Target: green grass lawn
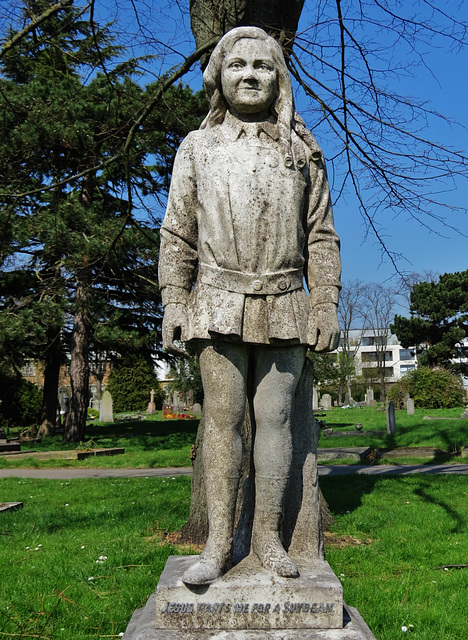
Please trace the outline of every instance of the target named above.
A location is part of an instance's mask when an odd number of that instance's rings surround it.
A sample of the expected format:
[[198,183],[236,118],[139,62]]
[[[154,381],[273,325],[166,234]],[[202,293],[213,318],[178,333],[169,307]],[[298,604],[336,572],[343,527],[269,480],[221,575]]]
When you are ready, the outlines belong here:
[[[161,412],[140,421],[117,422],[112,424],[91,423],[87,430],[85,442],[80,445],[63,443],[61,435],[46,438],[40,443],[24,443],[21,450],[54,451],[87,447],[100,448],[125,447],[125,454],[111,457],[89,458],[83,461],[53,460],[42,461],[31,459],[15,460],[15,457],[0,457],[0,468],[36,467],[41,468],[75,467],[88,468],[146,468],[190,466],[190,450],[196,435],[198,420],[162,420]],[[386,448],[424,446],[438,448],[451,454],[457,454],[463,447],[468,445],[468,420],[423,420],[425,415],[458,419],[464,408],[441,410],[416,409],[415,414],[408,416],[405,411],[396,411],[397,434],[393,436],[387,435],[385,412],[372,407],[364,407],[360,409],[344,409],[336,408],[327,412],[325,417],[321,417],[334,432],[355,431],[355,423],[362,423],[364,431],[383,432],[369,435],[340,437],[332,436],[321,436],[318,447],[352,447],[363,446],[375,448]],[[451,455],[435,459],[415,458],[384,460],[385,464],[390,462],[403,463],[446,462]],[[453,457],[451,461],[460,461],[460,457]]]
[[[162,533],[180,528],[189,513],[190,480],[186,476],[166,479],[156,478],[48,481],[0,479],[0,501],[24,501],[23,510],[0,514],[0,637],[81,640],[96,638],[117,638],[125,629],[134,610],[143,605],[153,591],[168,556],[182,551],[161,542]],[[332,534],[333,546],[327,545],[327,558],[343,585],[346,603],[358,608],[378,640],[393,640],[410,636],[418,640],[465,640],[467,636],[466,615],[468,608],[468,569],[442,569],[446,565],[466,565],[468,556],[467,514],[468,476],[415,476],[405,477],[329,477],[321,479],[321,485],[335,518]]]
[[108,457],[88,458],[82,461],[54,460],[41,461],[32,459],[14,460],[14,456],[6,458],[0,457],[0,468],[30,467],[45,468],[75,467],[90,468],[146,468],[191,466],[190,449],[195,440],[199,420],[162,420],[161,411],[153,416],[147,416],[144,420],[136,421],[116,422],[112,424],[104,424],[97,422],[88,424],[85,441],[79,445],[75,443],[63,443],[61,434],[44,439],[39,443],[23,443],[21,449],[23,453],[29,450],[46,451],[58,451],[85,448],[105,448],[116,447],[125,448],[125,454]]
[[386,433],[386,416],[385,411],[379,411],[374,407],[363,407],[359,409],[349,409],[335,408],[326,412],[317,412],[327,415],[318,419],[325,420],[327,428],[333,428],[334,432],[355,431],[355,423],[362,423],[364,431],[384,431],[384,433],[365,436],[321,437],[319,446],[326,447],[369,446],[375,448],[386,448],[428,446],[438,448],[449,452],[458,450],[468,445],[468,419],[460,420],[448,419],[424,420],[424,416],[443,418],[459,418],[465,407],[450,409],[416,409],[414,415],[409,415],[403,410],[395,412],[397,433],[393,436]]

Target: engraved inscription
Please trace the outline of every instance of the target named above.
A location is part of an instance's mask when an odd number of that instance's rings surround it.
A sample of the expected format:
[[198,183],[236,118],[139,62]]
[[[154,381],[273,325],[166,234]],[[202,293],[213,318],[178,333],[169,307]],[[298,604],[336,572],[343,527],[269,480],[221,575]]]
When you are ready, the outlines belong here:
[[161,614],[189,614],[193,613],[226,614],[233,612],[236,614],[249,614],[256,615],[274,613],[281,613],[290,615],[299,614],[330,614],[334,612],[334,603],[295,603],[286,601],[281,608],[280,602],[273,605],[272,603],[234,603],[234,604],[222,602],[210,603],[199,602],[196,606],[192,603],[184,603],[166,602],[161,610]]
[[194,609],[193,603],[176,603],[166,602],[161,611],[161,613],[193,613]]

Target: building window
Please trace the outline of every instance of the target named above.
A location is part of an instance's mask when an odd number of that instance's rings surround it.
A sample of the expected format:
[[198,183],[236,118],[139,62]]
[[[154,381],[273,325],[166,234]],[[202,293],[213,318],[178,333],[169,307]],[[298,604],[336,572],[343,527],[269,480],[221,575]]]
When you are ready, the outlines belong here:
[[361,357],[362,362],[367,363],[375,362],[379,362],[379,360],[392,361],[393,359],[391,350],[384,353],[380,352],[362,352]]
[[36,374],[35,367],[34,363],[27,363],[29,364],[25,364],[21,369],[21,372],[24,377],[34,377]]
[[400,361],[401,360],[410,360],[414,359],[414,351],[410,349],[400,349],[399,354]]
[[401,365],[400,367],[400,371],[401,375],[405,375],[406,374],[410,371],[414,370],[416,368],[415,365]]

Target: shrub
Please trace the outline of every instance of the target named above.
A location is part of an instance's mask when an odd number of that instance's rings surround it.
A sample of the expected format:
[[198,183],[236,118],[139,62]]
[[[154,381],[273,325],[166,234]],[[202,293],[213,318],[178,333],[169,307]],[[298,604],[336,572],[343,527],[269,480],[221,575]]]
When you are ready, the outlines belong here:
[[0,407],[0,424],[5,427],[17,426],[24,427],[35,425],[39,422],[42,402],[42,394],[35,385],[19,376],[9,372],[2,371],[0,374],[0,398],[2,401]]
[[433,409],[440,408],[450,408],[464,405],[465,400],[465,396],[463,387],[458,377],[446,369],[438,368],[433,369],[425,367],[420,367],[405,375],[402,379],[393,385],[388,394],[388,399],[392,400],[396,406],[400,406],[404,399],[405,394],[408,394],[414,401],[416,407]]
[[113,410],[117,413],[129,411],[142,411],[146,409],[150,400],[150,393],[153,388],[155,392],[155,402],[157,407],[161,408],[163,397],[163,393],[154,370],[154,365],[141,357],[135,357],[133,358],[127,358],[117,361],[113,366],[107,387],[107,390],[111,393],[113,401]]

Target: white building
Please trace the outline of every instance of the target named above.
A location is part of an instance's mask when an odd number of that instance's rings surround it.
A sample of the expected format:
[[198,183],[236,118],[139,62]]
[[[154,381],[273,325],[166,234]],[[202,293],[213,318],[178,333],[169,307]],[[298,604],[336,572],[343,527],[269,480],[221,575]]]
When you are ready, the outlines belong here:
[[[355,376],[363,376],[373,382],[377,383],[379,375],[377,370],[379,359],[385,358],[385,377],[388,383],[394,383],[410,371],[417,368],[416,350],[412,348],[403,348],[399,343],[397,336],[383,330],[376,330],[351,329],[349,333],[349,351],[354,354]],[[344,338],[343,331],[338,352],[343,350],[343,342]]]

